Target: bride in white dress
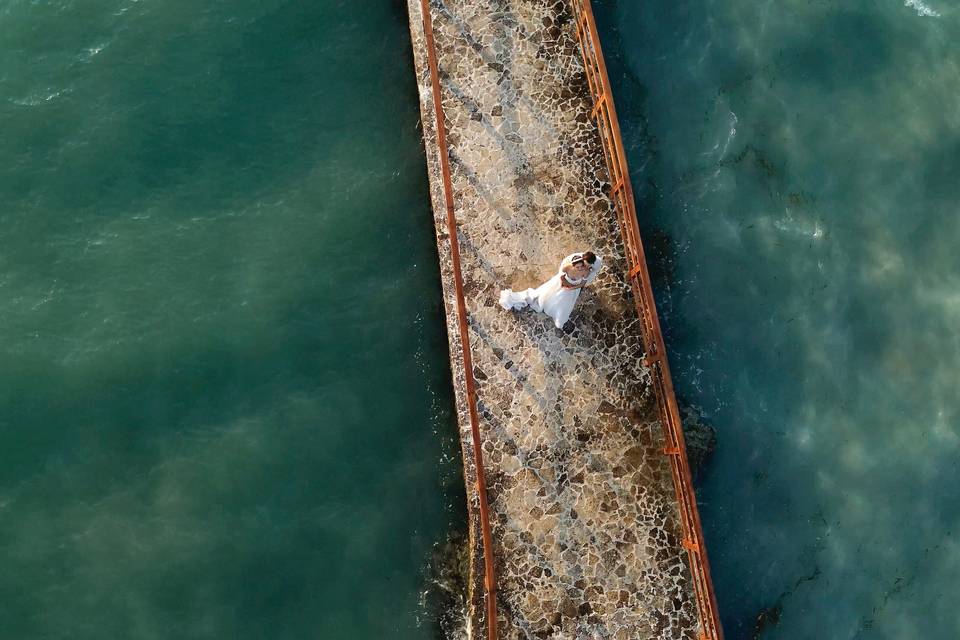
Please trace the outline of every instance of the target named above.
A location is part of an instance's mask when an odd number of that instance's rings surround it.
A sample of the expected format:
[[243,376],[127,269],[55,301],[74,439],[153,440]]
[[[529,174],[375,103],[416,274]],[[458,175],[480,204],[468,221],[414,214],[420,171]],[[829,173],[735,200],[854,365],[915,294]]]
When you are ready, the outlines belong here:
[[501,291],[499,302],[505,310],[517,310],[529,307],[538,312],[542,312],[553,318],[556,328],[562,328],[570,316],[582,288],[594,280],[602,267],[602,260],[592,252],[588,251],[583,253],[574,253],[563,259],[556,275],[538,287],[517,292],[507,289]]

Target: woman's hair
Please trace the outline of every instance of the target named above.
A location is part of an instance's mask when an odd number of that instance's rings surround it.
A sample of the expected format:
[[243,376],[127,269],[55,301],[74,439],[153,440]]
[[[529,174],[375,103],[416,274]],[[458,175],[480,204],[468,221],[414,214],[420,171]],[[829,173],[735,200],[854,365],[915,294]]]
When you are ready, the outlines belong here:
[[591,265],[595,263],[597,258],[595,254],[591,251],[587,251],[587,252],[580,254],[575,255],[572,261],[572,264],[578,264],[584,261]]

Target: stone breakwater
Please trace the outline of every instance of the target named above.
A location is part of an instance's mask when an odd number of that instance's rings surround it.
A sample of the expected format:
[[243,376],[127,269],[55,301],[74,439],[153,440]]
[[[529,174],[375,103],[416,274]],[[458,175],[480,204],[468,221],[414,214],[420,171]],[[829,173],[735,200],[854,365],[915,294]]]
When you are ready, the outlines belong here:
[[[605,190],[608,179],[568,3],[537,0],[452,0],[431,3],[448,142],[489,495],[501,638],[613,639],[696,638],[699,627],[689,571],[682,546],[677,503],[648,371],[643,365],[644,346],[626,274],[627,264],[617,219]],[[408,0],[414,53],[443,285],[471,525],[471,633],[480,638],[484,628],[482,547],[478,529],[476,483],[453,286],[439,156],[420,0]],[[554,273],[562,256],[586,248],[603,255],[606,265],[598,281],[584,291],[569,323],[560,331],[543,314],[506,312],[497,305],[499,289],[535,286]]]

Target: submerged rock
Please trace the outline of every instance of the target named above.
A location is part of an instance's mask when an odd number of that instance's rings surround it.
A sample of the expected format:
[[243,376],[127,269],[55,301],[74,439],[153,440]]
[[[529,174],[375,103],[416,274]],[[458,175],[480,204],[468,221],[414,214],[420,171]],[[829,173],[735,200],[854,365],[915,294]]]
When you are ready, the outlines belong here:
[[754,629],[750,640],[761,640],[763,634],[768,628],[779,626],[783,610],[784,604],[796,591],[802,584],[816,580],[821,574],[820,568],[817,565],[809,575],[801,576],[794,584],[791,588],[781,593],[774,604],[761,610],[756,617],[754,624]]
[[761,610],[756,619],[753,633],[752,640],[759,640],[766,629],[779,625],[780,620],[782,613],[782,604],[779,603],[774,606]]
[[445,541],[436,544],[432,552],[427,572],[427,585],[424,591],[422,604],[431,619],[435,621],[435,637],[439,640],[462,640],[467,637],[466,630],[468,590],[469,578],[469,541],[466,532],[455,531],[450,533]]
[[705,423],[700,409],[691,405],[681,405],[680,410],[689,463],[694,482],[697,481],[712,455],[717,445],[716,430],[710,425]]

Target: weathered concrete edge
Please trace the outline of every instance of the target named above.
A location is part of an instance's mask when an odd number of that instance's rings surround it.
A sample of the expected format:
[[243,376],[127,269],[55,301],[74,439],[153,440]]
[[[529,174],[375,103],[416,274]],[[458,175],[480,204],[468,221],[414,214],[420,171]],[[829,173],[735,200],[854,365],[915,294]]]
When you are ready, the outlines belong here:
[[479,513],[479,497],[477,491],[477,471],[474,464],[468,400],[465,388],[465,368],[462,345],[459,338],[456,299],[449,238],[447,231],[443,180],[441,174],[439,154],[446,151],[439,148],[436,125],[436,116],[433,104],[433,92],[427,56],[420,0],[408,0],[409,25],[421,113],[421,123],[438,254],[448,339],[452,380],[462,456],[468,515],[470,558],[467,631],[468,637],[480,636],[484,598],[484,588],[481,568],[483,563]]

